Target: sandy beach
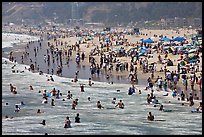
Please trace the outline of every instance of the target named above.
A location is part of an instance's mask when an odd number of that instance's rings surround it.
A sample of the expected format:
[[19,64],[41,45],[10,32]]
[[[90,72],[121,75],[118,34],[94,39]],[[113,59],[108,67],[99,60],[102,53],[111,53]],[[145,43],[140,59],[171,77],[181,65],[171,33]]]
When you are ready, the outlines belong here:
[[[150,30],[142,29],[144,30],[140,30],[140,34],[139,36],[131,35],[124,35],[124,39],[127,39],[127,43],[133,44],[140,43],[141,43],[141,39],[151,38],[151,39],[155,41],[155,43],[159,41],[159,36],[163,35],[169,38],[180,36],[186,36],[197,33],[196,32],[196,30],[183,29],[175,30]],[[73,35],[67,36],[62,31],[52,32],[47,28],[46,27],[43,31],[33,30],[30,33],[27,28],[16,27],[16,28],[11,31],[24,33],[28,33],[28,32],[33,35],[38,35],[43,36],[43,34],[49,33],[54,36],[55,36],[55,40],[54,42],[54,38],[49,40],[48,41],[51,45],[55,45],[54,47],[60,49],[62,49],[64,53],[70,47],[74,45],[78,42],[78,38],[72,34]],[[96,36],[92,39],[94,40],[86,41],[84,40],[84,44],[80,44],[80,49],[78,50],[74,49],[70,60],[72,61],[70,66],[74,65],[75,61],[76,53],[82,54],[80,53],[84,52],[85,54],[85,60],[79,64],[86,69],[85,73],[88,73],[88,71],[90,64],[88,60],[89,57],[88,57],[92,50],[96,48],[96,45],[100,46],[99,38],[100,37]],[[113,77],[116,77],[111,81],[125,83],[129,83],[128,76],[129,75],[129,71],[115,71],[115,65],[113,66],[113,70],[110,74],[110,72],[104,72],[104,78],[107,74]],[[148,60],[149,63],[155,63],[156,65],[156,70],[154,73],[154,77],[153,81],[155,81],[158,76],[163,78],[164,79],[165,77],[163,73],[159,72],[160,68],[164,68],[164,64],[162,64],[158,63],[158,53],[154,52]],[[141,69],[139,69],[140,67],[139,63],[133,66],[138,68],[137,72],[139,84],[146,84],[147,79],[151,76],[151,73],[143,73]],[[180,55],[173,55],[169,54],[168,57],[173,61],[174,65],[175,66],[166,66],[167,70],[174,71],[178,70],[177,69],[178,60],[180,57]],[[38,55],[37,60],[41,59],[45,53],[47,48],[49,48],[47,45],[47,41],[44,41],[42,45],[42,49],[40,54]],[[131,57],[127,56],[129,57],[116,57],[116,60],[122,63],[126,62],[130,64],[131,62]],[[125,45],[117,46],[113,43],[111,49],[118,49],[122,47],[126,50],[133,48],[135,48],[135,45],[123,46]],[[20,55],[22,55],[22,51],[21,53],[14,52],[14,56],[16,56],[17,62],[20,62]],[[46,73],[47,69],[40,61],[36,63],[41,66],[42,70],[42,71]],[[179,79],[177,89],[178,87],[179,91],[183,88],[181,79],[180,81]],[[97,63],[100,63],[100,55],[95,55],[94,57]],[[32,54],[32,50],[34,49],[30,49],[31,57],[32,60],[34,60],[34,56]],[[87,79],[91,76],[87,75],[85,76],[87,77],[80,77],[80,75],[79,74],[79,78],[83,78]],[[195,83],[195,90],[197,94],[198,92],[198,87]],[[199,70],[197,73],[196,71],[196,76],[198,76],[202,73]],[[30,64],[29,60],[23,62],[28,65],[30,65]],[[163,59],[165,55],[166,54],[161,53],[159,53]],[[199,67],[202,68],[202,60],[200,60]],[[75,75],[63,75],[66,77],[72,77]],[[31,43],[31,44],[36,45],[40,44],[36,42],[35,43]],[[77,70],[71,69],[71,73],[76,71]],[[189,39],[186,40],[190,43],[193,42]],[[103,48],[103,51],[106,51],[105,53],[107,53],[106,48]],[[100,80],[94,77],[93,76],[93,80]],[[121,79],[123,81],[117,81],[116,78],[117,77],[117,79]],[[199,54],[200,58],[202,58],[202,53]],[[101,81],[107,81],[105,78]],[[58,44],[58,46],[56,46],[56,40]],[[59,43],[63,43],[63,45],[59,45]],[[117,29],[122,31],[121,27],[120,29]],[[21,48],[23,51],[23,46]],[[67,43],[66,47],[65,43]],[[189,72],[187,75],[189,76]],[[141,83],[139,82],[142,81]]]

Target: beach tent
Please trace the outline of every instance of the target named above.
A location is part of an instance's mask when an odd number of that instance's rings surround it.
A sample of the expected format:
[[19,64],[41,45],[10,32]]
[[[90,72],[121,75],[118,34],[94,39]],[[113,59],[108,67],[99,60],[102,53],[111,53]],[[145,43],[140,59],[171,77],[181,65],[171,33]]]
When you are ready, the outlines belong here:
[[143,44],[144,43],[153,43],[155,42],[151,39],[149,38],[144,40],[142,39]]
[[174,41],[183,41],[187,39],[183,37],[182,37],[177,37],[172,40]]
[[172,39],[165,37],[164,37],[159,40],[163,42],[168,42],[172,41]]

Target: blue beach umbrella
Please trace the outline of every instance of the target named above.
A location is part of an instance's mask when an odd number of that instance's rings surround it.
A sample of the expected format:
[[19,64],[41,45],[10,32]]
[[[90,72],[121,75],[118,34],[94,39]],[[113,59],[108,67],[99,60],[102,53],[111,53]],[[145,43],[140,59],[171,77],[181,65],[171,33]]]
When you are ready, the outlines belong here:
[[174,41],[183,41],[187,39],[183,37],[182,37],[177,37],[172,40]]
[[143,40],[143,43],[153,43],[155,42],[151,39],[150,38]]
[[165,37],[164,37],[160,39],[160,41],[167,42],[173,41],[172,40],[172,39]]

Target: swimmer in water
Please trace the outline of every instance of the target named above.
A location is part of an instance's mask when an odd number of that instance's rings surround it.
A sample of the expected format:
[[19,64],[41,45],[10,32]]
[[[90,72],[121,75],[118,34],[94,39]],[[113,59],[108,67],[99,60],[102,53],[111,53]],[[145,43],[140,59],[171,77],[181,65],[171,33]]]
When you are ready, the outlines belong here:
[[74,109],[75,111],[76,105],[77,105],[75,100],[73,100],[72,105],[72,109]]
[[29,87],[30,90],[33,90],[33,88],[31,84]]
[[89,79],[89,86],[93,86],[91,85],[93,84],[90,77]]
[[120,100],[115,107],[119,106],[119,108],[124,109],[124,102],[123,104],[122,100]]
[[116,102],[116,98],[113,98],[112,103],[113,104],[117,103]]
[[46,121],[44,120],[39,124],[46,125]]
[[48,98],[47,97],[43,97],[42,105],[43,104],[47,104],[48,102]]
[[97,108],[102,109],[100,108],[104,108],[101,104],[99,100],[97,103]]
[[10,91],[13,92],[14,91],[14,87],[11,83],[10,85]]
[[65,120],[65,123],[64,128],[71,128],[71,122],[68,116],[67,116]]
[[17,94],[16,87],[11,84],[10,85],[10,90],[13,94]]
[[67,99],[72,99],[72,98],[70,90],[68,90],[67,93]]
[[21,101],[21,105],[25,105],[23,101]]
[[20,111],[20,107],[17,105],[15,105],[15,112],[19,112]]
[[159,111],[163,111],[164,109],[163,110],[163,105],[161,105],[159,109]]
[[76,105],[78,105],[78,98],[75,99]]
[[80,120],[79,113],[77,113],[75,119],[75,123],[80,123]]
[[85,92],[84,89],[84,85],[82,83],[80,86],[81,92]]
[[50,76],[50,80],[54,82],[54,80],[52,76]]
[[153,116],[151,112],[149,112],[149,114],[147,118],[147,120],[152,121],[154,121],[154,114]]
[[39,109],[38,108],[37,113],[44,113]]
[[51,104],[51,106],[55,106],[54,101],[54,99],[52,99]]

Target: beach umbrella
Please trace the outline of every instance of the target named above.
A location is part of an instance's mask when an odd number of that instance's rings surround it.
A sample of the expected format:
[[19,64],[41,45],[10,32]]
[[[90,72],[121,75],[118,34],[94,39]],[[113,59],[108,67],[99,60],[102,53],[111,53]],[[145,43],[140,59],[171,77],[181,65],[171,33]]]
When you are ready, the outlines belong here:
[[147,52],[147,49],[141,49],[139,53],[143,53]]
[[159,40],[163,42],[168,42],[172,41],[172,39],[165,37],[164,37]]
[[149,38],[142,41],[144,43],[153,43],[155,42],[151,39]]
[[177,37],[172,40],[174,41],[183,41],[187,39],[183,37],[182,37]]

